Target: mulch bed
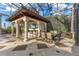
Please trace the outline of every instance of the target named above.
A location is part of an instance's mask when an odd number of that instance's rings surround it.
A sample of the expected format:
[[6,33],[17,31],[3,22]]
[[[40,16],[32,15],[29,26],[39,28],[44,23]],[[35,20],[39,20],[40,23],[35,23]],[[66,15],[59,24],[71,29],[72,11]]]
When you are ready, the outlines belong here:
[[65,33],[65,37],[71,39],[72,39],[73,35],[72,33]]
[[16,47],[11,51],[16,51],[25,50],[27,46],[28,45],[20,45]]
[[40,38],[35,40],[46,42],[52,44],[53,42],[53,40],[46,38]]
[[45,44],[37,44],[37,48],[40,49],[44,49],[49,47]]
[[69,47],[61,43],[55,43],[57,46],[62,47]]

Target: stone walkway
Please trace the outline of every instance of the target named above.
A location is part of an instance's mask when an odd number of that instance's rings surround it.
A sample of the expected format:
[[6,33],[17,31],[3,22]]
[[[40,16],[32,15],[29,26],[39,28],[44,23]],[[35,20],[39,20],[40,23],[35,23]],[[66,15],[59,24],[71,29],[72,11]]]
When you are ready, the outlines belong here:
[[[33,40],[28,42],[22,42],[22,41],[14,41],[13,39],[15,38],[11,38],[7,36],[0,36],[1,38],[0,39],[3,41],[0,41],[0,47],[2,48],[0,49],[0,55],[2,55],[2,56],[29,56],[30,55],[30,56],[33,55],[33,56],[72,56],[72,55],[76,55],[79,56],[79,52],[78,51],[79,51],[79,48],[78,47],[72,47],[71,49],[70,47],[59,47],[53,44],[51,45],[40,41],[35,41],[35,40]],[[10,39],[12,39],[11,41]],[[42,46],[39,45],[42,45]],[[7,38],[6,38],[7,37]],[[4,39],[5,38],[5,39]],[[2,39],[3,39],[3,40]],[[9,40],[10,40],[10,41]],[[47,45],[47,46],[46,45]],[[38,47],[39,46],[39,47]],[[43,46],[43,47],[42,47]]]
[[[16,42],[11,43],[13,42],[5,44],[3,45],[9,45],[5,48],[1,50],[3,51],[0,51],[0,55],[7,56],[27,56],[31,55],[38,56],[48,56],[57,55],[55,56],[60,55],[71,55],[71,53],[64,51],[60,49],[57,49],[54,45],[51,47],[47,47],[49,46],[45,47],[43,46],[46,46],[46,44],[38,42],[29,43],[31,42],[28,43],[30,44],[26,44],[26,41],[25,43],[21,42],[18,42],[14,43]],[[43,47],[44,48],[40,47],[42,48],[39,47],[38,49],[38,44],[41,44]],[[42,45],[43,44],[45,45]],[[24,45],[24,46],[23,47],[23,45]]]
[[26,45],[26,44],[13,47],[0,52],[0,56],[79,56],[79,51],[78,53],[79,49],[79,48],[74,46],[72,50],[72,53],[67,52],[56,48],[53,46],[54,47],[44,48],[38,49],[37,44],[39,43],[32,43],[28,45]]
[[[58,55],[58,56],[65,56],[66,55],[66,56],[73,55],[72,54],[53,47],[49,47],[49,48],[41,48],[41,49],[38,49],[37,46],[38,43],[32,43],[26,46],[28,46],[22,49],[22,46],[19,47],[17,46],[0,52],[0,54],[1,56],[29,56],[30,54],[34,56],[57,56]],[[18,48],[17,47],[18,47]],[[21,48],[21,49],[20,48]],[[20,50],[19,49],[20,49]]]

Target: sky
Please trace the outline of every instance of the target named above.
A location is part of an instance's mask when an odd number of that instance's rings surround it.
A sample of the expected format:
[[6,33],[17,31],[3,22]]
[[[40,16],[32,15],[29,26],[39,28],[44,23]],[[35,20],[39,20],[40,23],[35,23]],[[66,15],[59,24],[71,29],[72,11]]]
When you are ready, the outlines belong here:
[[[0,13],[7,14],[8,15],[12,15],[10,14],[11,8],[9,6],[4,3],[0,3]],[[72,5],[71,3],[62,3],[58,4],[58,9],[60,9],[60,10],[67,7],[69,9],[73,6]],[[1,21],[2,19],[2,27],[4,27],[3,23],[4,25],[4,22],[6,26],[10,26],[10,23],[5,20],[9,17],[7,16],[2,16]],[[44,6],[42,7],[44,11],[44,16],[48,16],[49,15],[49,11],[47,6]],[[40,8],[35,4],[34,3],[34,7],[39,11],[40,15],[42,15],[42,12]],[[70,14],[72,12],[69,10],[64,10],[66,11],[61,12],[65,14]],[[53,10],[57,10],[57,5],[55,3],[53,6]],[[16,10],[17,9],[12,8],[12,12],[13,14]],[[53,11],[53,15],[60,14],[60,13],[54,13]],[[25,3],[24,2],[24,4],[25,4]],[[50,4],[50,3],[49,2],[49,4]]]

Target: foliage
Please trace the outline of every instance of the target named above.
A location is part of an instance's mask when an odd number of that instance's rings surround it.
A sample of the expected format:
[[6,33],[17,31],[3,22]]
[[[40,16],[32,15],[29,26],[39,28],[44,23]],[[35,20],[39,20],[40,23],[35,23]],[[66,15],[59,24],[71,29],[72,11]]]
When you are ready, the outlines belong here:
[[11,19],[9,18],[7,18],[6,21],[11,21]]
[[7,32],[10,33],[11,33],[11,26],[8,26],[6,29]]
[[[55,30],[59,32],[70,32],[70,27],[71,27],[71,15],[64,15],[64,14],[61,14],[61,15],[54,15],[54,16],[53,15],[46,17],[47,19],[50,20],[51,26],[48,27],[51,28],[51,30]],[[52,29],[53,28],[53,29]]]

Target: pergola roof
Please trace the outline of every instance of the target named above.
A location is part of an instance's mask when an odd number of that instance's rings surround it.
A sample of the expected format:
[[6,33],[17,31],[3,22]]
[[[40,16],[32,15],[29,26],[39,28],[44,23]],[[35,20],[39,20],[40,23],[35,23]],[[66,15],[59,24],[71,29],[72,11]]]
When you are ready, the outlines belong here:
[[10,21],[12,21],[24,16],[28,16],[32,18],[34,18],[38,20],[40,20],[48,23],[49,21],[45,19],[47,18],[45,18],[42,16],[41,16],[34,12],[26,8],[21,8],[19,9],[13,14],[9,17]]

